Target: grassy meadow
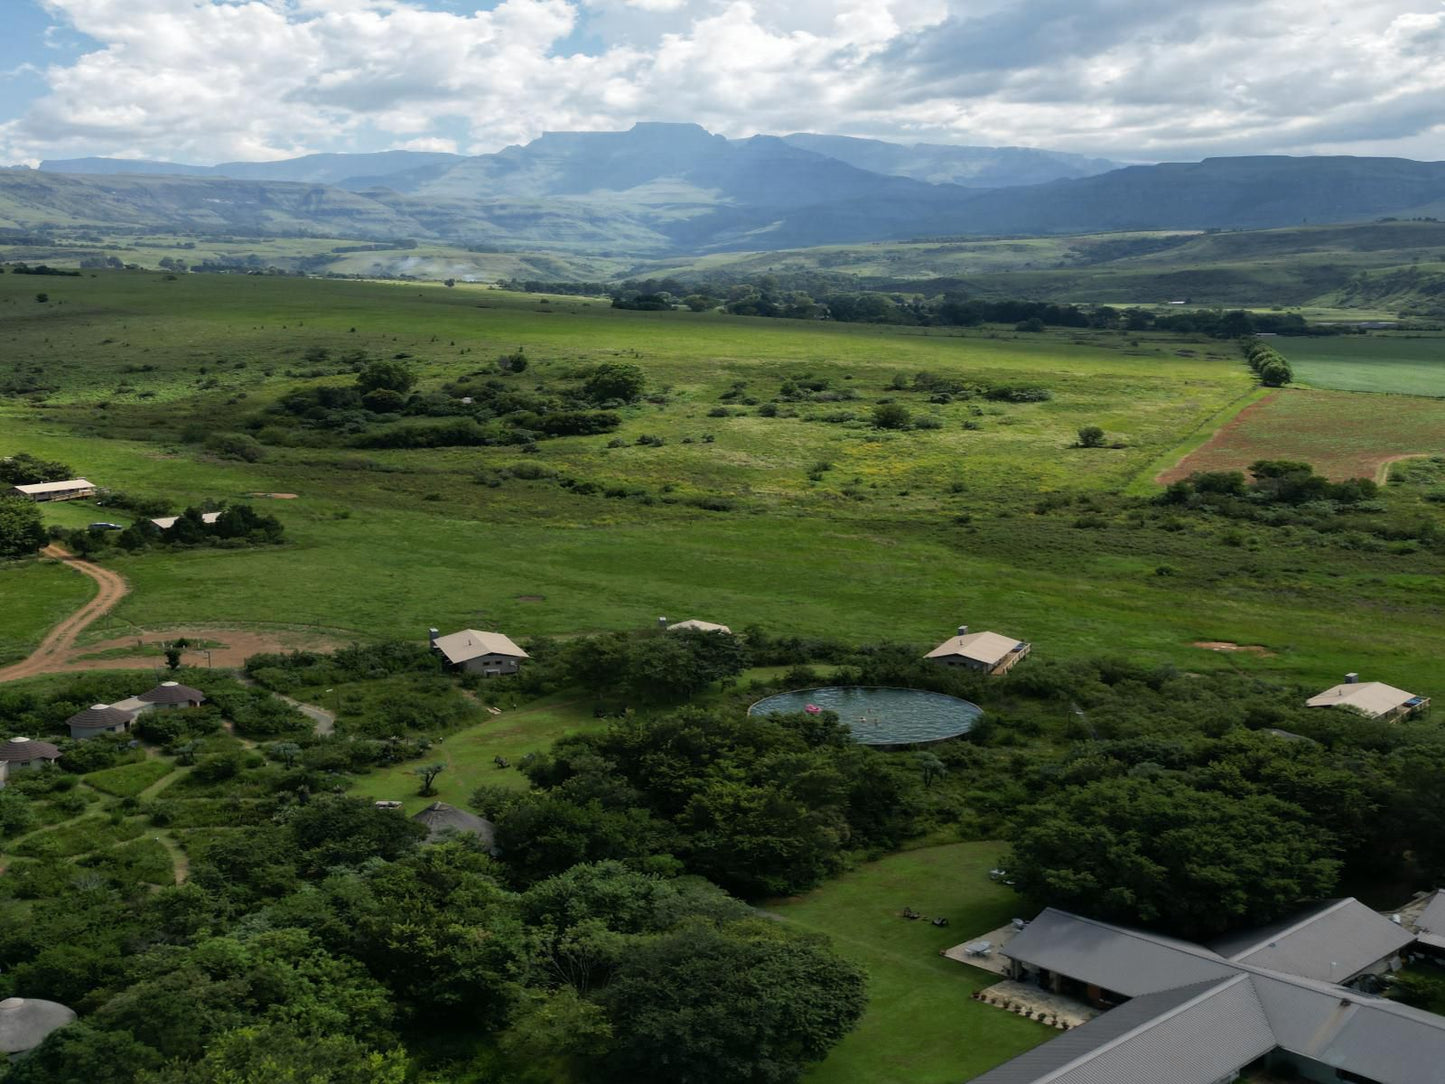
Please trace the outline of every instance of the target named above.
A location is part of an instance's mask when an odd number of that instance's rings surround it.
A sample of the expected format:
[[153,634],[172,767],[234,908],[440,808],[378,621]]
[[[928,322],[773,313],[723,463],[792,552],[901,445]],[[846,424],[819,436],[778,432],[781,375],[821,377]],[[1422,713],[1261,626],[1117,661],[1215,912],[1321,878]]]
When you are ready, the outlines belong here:
[[[969,994],[999,981],[999,976],[939,956],[942,950],[1007,924],[1018,908],[1014,891],[986,877],[1004,847],[992,842],[966,842],[910,850],[865,864],[804,896],[772,903],[767,910],[784,922],[829,937],[836,951],[867,970],[871,1004],[859,1025],[807,1079],[813,1084],[943,1084],[971,1078],[1055,1035],[1048,1027],[972,1000]],[[902,918],[900,911],[908,906],[929,917],[946,916],[948,928]]]
[[[103,486],[185,503],[282,491],[296,500],[257,499],[286,523],[288,545],[244,550],[198,549],[106,558],[134,590],[88,637],[204,624],[312,628],[333,640],[420,637],[427,627],[498,627],[517,637],[643,625],[664,614],[807,635],[934,642],[962,622],[1008,630],[1055,656],[1117,652],[1200,670],[1238,665],[1313,684],[1351,668],[1389,669],[1393,679],[1427,685],[1430,658],[1445,648],[1435,595],[1394,586],[1426,580],[1434,570],[1429,554],[1309,557],[1265,545],[1242,560],[1203,531],[1087,530],[1035,513],[1041,495],[1079,500],[1152,484],[1159,459],[1251,395],[1251,376],[1228,344],[1163,335],[898,328],[621,311],[588,299],[522,297],[480,287],[222,276],[102,273],[77,279],[0,275],[0,381],[34,379],[45,389],[0,399],[0,455],[22,450],[62,460]],[[185,431],[240,431],[260,409],[294,387],[349,382],[350,371],[305,357],[313,350],[410,356],[424,392],[466,373],[491,370],[496,356],[523,346],[531,363],[521,382],[557,382],[583,366],[618,360],[641,366],[655,400],[627,408],[618,434],[541,441],[530,456],[514,447],[383,450],[267,444],[260,462],[214,458]],[[1043,385],[1053,394],[1046,402],[929,401],[928,394],[892,386],[922,371],[981,382]],[[775,399],[786,381],[808,376],[856,400],[783,403],[774,418],[744,404]],[[12,645],[34,644],[60,607],[29,597],[45,589],[37,577],[7,635]],[[891,432],[870,425],[873,405],[891,399],[940,427]],[[1230,659],[1190,646],[1201,639],[1269,644],[1270,657]],[[1079,426],[1099,424],[1117,448],[1073,448]],[[75,506],[49,514],[72,523],[112,517],[104,509]],[[595,483],[602,492],[584,496],[556,484],[563,477]],[[732,509],[711,512],[689,502],[707,499]]]

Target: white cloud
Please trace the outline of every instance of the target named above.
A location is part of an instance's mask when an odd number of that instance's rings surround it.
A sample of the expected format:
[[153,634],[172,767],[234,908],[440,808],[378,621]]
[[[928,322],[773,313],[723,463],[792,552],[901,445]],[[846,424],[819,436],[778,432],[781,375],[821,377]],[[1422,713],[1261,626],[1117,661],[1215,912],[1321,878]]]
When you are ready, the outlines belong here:
[[484,10],[479,0],[430,7],[421,0],[41,0],[59,24],[97,43],[79,58],[43,68],[49,91],[0,129],[0,160],[121,152],[203,161],[276,157],[311,151],[413,146],[490,150],[552,130],[621,128],[641,119],[692,120],[729,135],[807,130],[935,141],[1041,145],[1122,156],[1195,158],[1202,154],[1405,148],[1414,155],[1445,157],[1438,102],[1445,100],[1445,10],[1434,0],[1365,0],[1350,7],[1307,0],[1196,0],[1186,9],[1147,0],[736,0],[508,0]]

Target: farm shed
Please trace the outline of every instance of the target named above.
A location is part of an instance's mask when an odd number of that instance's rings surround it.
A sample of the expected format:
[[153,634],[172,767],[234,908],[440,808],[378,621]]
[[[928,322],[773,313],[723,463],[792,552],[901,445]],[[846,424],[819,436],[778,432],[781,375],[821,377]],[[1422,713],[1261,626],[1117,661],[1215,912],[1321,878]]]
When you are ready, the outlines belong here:
[[97,489],[95,485],[84,479],[73,479],[63,481],[17,485],[13,487],[14,494],[38,502],[77,499],[96,496]]
[[695,619],[690,619],[664,626],[666,631],[693,630],[707,632],[718,632],[730,635],[732,631],[729,626]]
[[1380,682],[1359,682],[1357,674],[1347,674],[1345,681],[1308,699],[1306,705],[1312,707],[1345,707],[1369,718],[1384,721],[1397,721],[1411,716],[1423,714],[1429,707],[1429,699]]
[[73,1022],[78,1014],[64,1005],[48,1000],[12,997],[0,1001],[0,1053],[15,1056],[35,1048],[52,1032]]
[[467,629],[443,636],[438,635],[437,630],[431,629],[430,634],[431,648],[440,653],[448,663],[467,672],[491,676],[517,673],[521,661],[530,657],[505,634]]
[[103,704],[96,704],[73,715],[66,720],[72,739],[82,740],[104,733],[122,733],[128,730],[134,718],[134,713],[116,707]]
[[959,627],[957,635],[946,640],[924,657],[941,665],[966,667],[993,675],[1003,675],[1031,652],[1031,644],[990,631],[970,633],[967,625]]

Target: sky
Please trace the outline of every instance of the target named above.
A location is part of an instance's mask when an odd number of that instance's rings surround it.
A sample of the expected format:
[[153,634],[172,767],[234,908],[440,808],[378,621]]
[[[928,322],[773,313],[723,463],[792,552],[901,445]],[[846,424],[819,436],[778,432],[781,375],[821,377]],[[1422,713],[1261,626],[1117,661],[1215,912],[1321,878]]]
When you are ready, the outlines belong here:
[[730,137],[810,131],[914,142],[1043,147],[1134,161],[1193,160],[1213,155],[1341,153],[1445,160],[1445,2],[1432,0],[741,0],[65,0],[0,0],[0,163],[98,155],[189,162],[267,160],[323,151],[434,150],[482,154],[553,131],[626,129],[638,121],[689,121]]

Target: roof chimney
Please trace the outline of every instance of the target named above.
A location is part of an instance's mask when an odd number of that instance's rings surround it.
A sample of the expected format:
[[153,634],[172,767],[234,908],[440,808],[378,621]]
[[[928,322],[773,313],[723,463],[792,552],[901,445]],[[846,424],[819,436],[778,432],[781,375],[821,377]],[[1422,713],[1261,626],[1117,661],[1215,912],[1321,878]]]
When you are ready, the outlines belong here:
[[435,644],[439,636],[439,629],[435,627],[428,628],[429,640],[430,644]]
[[1350,672],[1345,675],[1345,684],[1353,684],[1358,683],[1359,677],[1358,673],[1354,672]]
[[963,636],[968,634],[969,627],[965,625],[958,626],[957,635],[959,636]]

